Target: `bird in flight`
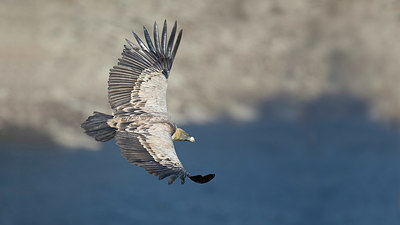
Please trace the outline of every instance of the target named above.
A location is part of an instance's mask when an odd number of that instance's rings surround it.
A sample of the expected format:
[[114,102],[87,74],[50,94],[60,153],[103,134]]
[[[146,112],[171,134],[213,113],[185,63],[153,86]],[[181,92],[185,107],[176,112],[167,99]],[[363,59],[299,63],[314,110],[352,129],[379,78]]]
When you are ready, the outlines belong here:
[[192,176],[186,171],[178,158],[174,148],[173,141],[184,141],[195,142],[194,138],[170,120],[167,109],[166,97],[168,80],[173,62],[182,36],[182,30],[180,30],[175,41],[175,37],[177,29],[177,21],[173,27],[169,39],[167,39],[167,24],[165,20],[160,38],[157,23],[154,23],[154,41],[153,43],[146,28],[144,27],[144,36],[148,46],[133,32],[137,45],[126,39],[128,45],[124,45],[122,56],[119,60],[117,65],[110,70],[108,84],[108,97],[110,105],[113,110],[112,115],[96,112],[80,125],[86,131],[84,132],[98,141],[105,142],[115,137],[122,154],[129,162],[143,168],[152,175],[158,176],[160,180],[169,177],[167,184],[171,184],[179,177],[183,185],[186,176],[196,183],[206,183],[214,178],[216,174],[200,175]]

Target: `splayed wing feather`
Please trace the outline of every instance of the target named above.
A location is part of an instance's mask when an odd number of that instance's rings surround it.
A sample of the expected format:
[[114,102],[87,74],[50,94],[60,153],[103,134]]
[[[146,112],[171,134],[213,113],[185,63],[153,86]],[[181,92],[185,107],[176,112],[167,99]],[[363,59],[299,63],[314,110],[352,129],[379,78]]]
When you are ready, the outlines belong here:
[[154,24],[154,42],[156,50],[159,56],[160,54],[161,56],[160,42],[158,28],[158,26],[156,22]]
[[[131,48],[135,50],[139,50],[140,48],[134,44],[134,43],[127,39],[125,39],[128,44],[129,44]],[[126,49],[130,49],[129,48],[125,46]]]
[[135,32],[132,32],[135,38],[140,46],[144,51],[149,52],[149,50],[142,41],[136,34]]
[[[173,62],[177,51],[181,40],[182,35],[182,31],[181,29],[179,33],[176,41],[175,44],[172,54],[171,59],[171,63],[172,61]],[[170,68],[172,67],[172,63],[170,64]]]
[[144,31],[144,35],[149,48],[154,55],[156,55],[157,54],[154,46],[152,42],[149,34],[146,28],[147,27],[143,27]]
[[167,34],[167,24],[165,19],[162,32],[161,46],[162,48],[161,50],[163,51],[161,51],[164,56],[166,54],[166,50]]
[[170,37],[168,42],[167,55],[166,53],[168,59],[169,58],[171,57],[171,52],[175,37],[177,25],[177,24],[176,20],[175,23],[171,32]]

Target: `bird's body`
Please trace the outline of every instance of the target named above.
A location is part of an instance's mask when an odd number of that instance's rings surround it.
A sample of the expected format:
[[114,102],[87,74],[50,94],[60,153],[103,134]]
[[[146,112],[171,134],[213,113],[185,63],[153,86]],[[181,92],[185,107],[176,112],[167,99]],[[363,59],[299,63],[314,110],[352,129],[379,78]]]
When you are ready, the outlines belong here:
[[186,176],[198,183],[205,183],[214,178],[215,174],[192,176],[184,169],[175,152],[173,141],[189,141],[194,142],[194,138],[178,127],[170,119],[167,110],[166,94],[169,74],[182,36],[182,29],[179,33],[175,45],[176,21],[167,44],[167,28],[165,21],[160,42],[157,24],[154,24],[154,45],[145,27],[144,30],[145,38],[148,45],[146,46],[137,35],[133,33],[140,47],[127,40],[129,45],[125,47],[117,65],[111,69],[108,84],[108,94],[110,106],[114,111],[112,115],[96,112],[85,121],[82,125],[86,133],[99,141],[105,142],[115,137],[117,145],[121,148],[121,154],[130,162],[142,168],[161,179],[169,176],[169,184],[173,183],[178,176],[184,184]]

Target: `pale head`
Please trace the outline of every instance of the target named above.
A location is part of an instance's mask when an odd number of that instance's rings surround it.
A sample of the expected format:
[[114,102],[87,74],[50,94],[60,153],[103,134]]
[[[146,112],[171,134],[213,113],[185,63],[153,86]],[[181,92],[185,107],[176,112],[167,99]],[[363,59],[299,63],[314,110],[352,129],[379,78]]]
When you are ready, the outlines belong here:
[[172,136],[173,141],[186,141],[195,142],[195,138],[189,135],[187,132],[180,128],[177,128],[175,132]]

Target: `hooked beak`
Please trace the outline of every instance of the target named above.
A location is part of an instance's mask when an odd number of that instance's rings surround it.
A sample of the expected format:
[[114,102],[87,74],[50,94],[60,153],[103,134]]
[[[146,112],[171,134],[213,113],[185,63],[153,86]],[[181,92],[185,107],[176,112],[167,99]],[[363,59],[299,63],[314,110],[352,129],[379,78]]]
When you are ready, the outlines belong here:
[[195,142],[195,138],[191,136],[189,139],[190,142]]

